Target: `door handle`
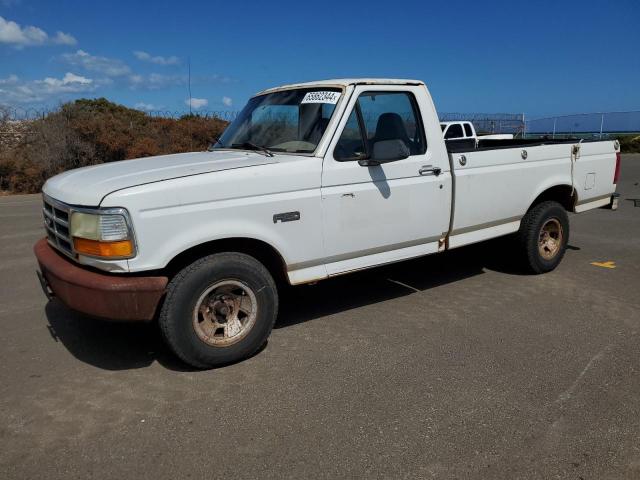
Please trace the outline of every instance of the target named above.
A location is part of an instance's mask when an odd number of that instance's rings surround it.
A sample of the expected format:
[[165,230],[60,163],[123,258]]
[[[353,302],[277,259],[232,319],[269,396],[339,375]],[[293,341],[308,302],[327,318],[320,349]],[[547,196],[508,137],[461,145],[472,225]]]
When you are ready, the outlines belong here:
[[419,170],[419,174],[424,176],[427,175],[432,175],[439,176],[443,170],[439,167],[434,167],[431,165],[423,165]]

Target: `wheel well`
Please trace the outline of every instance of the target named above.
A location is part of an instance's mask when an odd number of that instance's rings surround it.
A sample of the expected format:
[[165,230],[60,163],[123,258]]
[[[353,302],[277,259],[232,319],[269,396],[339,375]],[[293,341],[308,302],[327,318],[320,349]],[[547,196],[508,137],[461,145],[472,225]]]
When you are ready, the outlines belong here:
[[277,250],[267,243],[259,240],[248,238],[229,238],[223,239],[215,240],[194,246],[179,254],[171,260],[165,269],[171,278],[184,267],[205,256],[222,252],[234,252],[243,253],[251,256],[263,264],[271,274],[276,282],[283,282],[288,283],[287,269],[285,261]]
[[557,185],[546,190],[539,195],[533,202],[530,207],[531,208],[545,201],[555,201],[559,203],[568,211],[573,211],[575,206],[576,198],[575,193],[570,185]]

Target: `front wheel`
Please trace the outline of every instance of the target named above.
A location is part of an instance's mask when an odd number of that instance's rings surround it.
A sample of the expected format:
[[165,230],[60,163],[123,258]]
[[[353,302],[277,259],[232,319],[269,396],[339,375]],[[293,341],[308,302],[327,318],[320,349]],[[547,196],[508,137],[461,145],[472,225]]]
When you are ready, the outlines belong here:
[[264,344],[272,329],[277,315],[278,305],[278,294],[274,280],[265,267],[251,256],[238,253],[220,253],[205,257],[184,268],[169,283],[165,300],[160,313],[159,323],[163,337],[170,348],[184,362],[197,368],[210,368],[239,361],[252,355]]
[[561,205],[554,201],[545,201],[535,206],[529,210],[522,220],[518,234],[521,251],[525,266],[532,273],[540,274],[548,272],[556,268],[564,256],[569,237],[569,221],[567,213]]

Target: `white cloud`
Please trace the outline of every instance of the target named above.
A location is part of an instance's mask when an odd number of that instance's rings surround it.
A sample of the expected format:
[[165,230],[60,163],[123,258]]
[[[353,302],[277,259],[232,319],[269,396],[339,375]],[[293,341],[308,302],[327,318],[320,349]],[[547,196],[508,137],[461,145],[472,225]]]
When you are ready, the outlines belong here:
[[48,37],[48,35],[42,29],[32,26],[21,27],[20,25],[15,22],[6,20],[2,17],[0,17],[0,42],[19,45],[40,45],[45,43]]
[[11,103],[34,103],[58,99],[70,94],[77,94],[92,93],[107,81],[98,81],[79,75],[68,72],[61,78],[47,77],[41,80],[36,80],[20,82],[18,77],[11,74],[8,78],[0,79],[0,102]]
[[63,54],[61,58],[68,64],[81,67],[87,70],[97,72],[112,77],[124,76],[130,74],[131,70],[128,66],[118,59],[92,55],[83,50],[79,49],[74,53]]
[[231,107],[233,102],[231,97],[224,96],[223,95],[222,100],[223,105],[228,106],[226,107]]
[[14,85],[18,83],[19,79],[18,75],[12,74],[5,78],[0,78],[0,85]]
[[166,75],[154,73],[148,75],[133,74],[128,77],[129,85],[131,89],[144,89],[155,90],[175,86],[184,86],[187,80],[184,75]]
[[50,37],[44,30],[34,26],[21,26],[17,23],[6,19],[0,16],[0,43],[10,44],[20,48],[27,46],[39,46],[49,44],[76,45],[77,41],[72,35],[60,31],[56,32],[55,36]]
[[[156,90],[179,86],[184,87],[187,85],[188,79],[186,75],[182,74],[165,74],[153,73],[146,75],[136,73],[132,73],[127,78],[130,88],[134,90],[140,90],[144,89],[151,90]],[[228,77],[224,77],[217,75],[208,75],[210,76],[192,77],[192,85],[206,85],[210,86],[213,83],[226,83],[231,81]]]
[[194,109],[199,109],[208,105],[208,99],[192,98],[190,99],[186,99],[184,103],[188,106],[190,106]]
[[57,87],[62,86],[75,84],[86,85],[93,83],[93,80],[82,76],[76,75],[68,71],[62,79],[58,79],[50,77],[44,78],[43,82],[48,85]]
[[77,44],[77,40],[72,36],[69,34],[59,31],[58,31],[55,36],[53,40],[54,43],[62,45],[67,45],[72,46]]
[[140,102],[139,102],[135,104],[134,108],[140,110],[147,112],[160,110],[164,107],[148,103]]
[[180,59],[175,56],[163,57],[165,56],[154,56],[144,51],[134,51],[133,53],[139,60],[164,66],[169,65],[176,65],[180,63]]

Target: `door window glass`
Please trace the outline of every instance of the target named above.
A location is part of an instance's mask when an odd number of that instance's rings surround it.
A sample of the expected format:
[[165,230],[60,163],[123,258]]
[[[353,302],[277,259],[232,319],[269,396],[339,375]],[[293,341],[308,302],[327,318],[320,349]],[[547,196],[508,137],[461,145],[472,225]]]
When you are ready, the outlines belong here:
[[357,115],[357,110],[355,107],[351,113],[335,149],[334,156],[337,160],[352,160],[366,157],[366,151]]
[[[376,142],[392,140],[399,140],[407,147],[411,155],[418,155],[426,152],[426,142],[422,125],[419,118],[417,105],[413,96],[406,92],[364,92],[359,97],[337,144],[334,155],[337,160],[353,160],[370,156]],[[363,153],[359,157],[358,152]]]

